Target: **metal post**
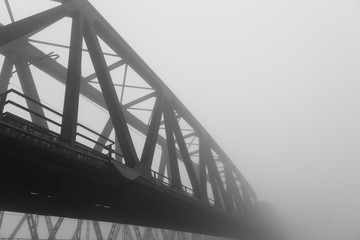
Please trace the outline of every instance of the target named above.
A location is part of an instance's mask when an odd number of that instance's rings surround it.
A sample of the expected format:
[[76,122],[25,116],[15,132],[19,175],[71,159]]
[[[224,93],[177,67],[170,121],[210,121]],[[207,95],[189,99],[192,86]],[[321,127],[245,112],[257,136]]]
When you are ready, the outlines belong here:
[[168,100],[165,104],[164,115],[165,129],[166,131],[167,147],[169,155],[169,161],[170,169],[172,177],[172,186],[176,189],[182,191],[182,185],[181,181],[179,168],[178,164],[178,160],[176,152],[175,143],[172,120],[170,115],[172,114],[172,109]]
[[3,63],[0,75],[0,95],[8,89],[9,82],[12,74],[12,70],[14,65],[12,61],[11,61],[9,57],[6,57]]
[[203,195],[200,189],[198,179],[195,172],[193,163],[190,156],[183,136],[181,132],[181,130],[179,124],[174,115],[174,111],[171,111],[170,117],[172,122],[174,132],[180,151],[182,158],[184,163],[191,183],[193,188],[195,197],[199,199],[202,199]]
[[83,32],[83,18],[80,14],[76,14],[72,20],[72,24],[71,39],[69,56],[67,76],[65,94],[63,110],[63,114],[61,130],[61,136],[72,144],[75,144],[76,139],[77,123],[78,114],[79,98],[80,87],[81,71]]
[[25,214],[27,222],[28,222],[28,226],[30,231],[31,237],[32,240],[39,240],[39,239],[35,223],[35,221],[32,214]]
[[152,164],[153,159],[159,131],[160,123],[162,115],[164,101],[163,97],[159,96],[156,101],[154,107],[150,125],[148,131],[141,158],[141,163],[145,165],[150,169]]

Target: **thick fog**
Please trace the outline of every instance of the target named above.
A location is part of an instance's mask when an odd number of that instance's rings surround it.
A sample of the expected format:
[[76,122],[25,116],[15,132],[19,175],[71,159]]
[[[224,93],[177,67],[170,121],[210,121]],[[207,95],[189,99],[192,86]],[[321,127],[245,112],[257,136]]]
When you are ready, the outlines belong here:
[[217,0],[177,1],[155,0],[147,1],[131,0],[90,0],[138,53],[163,80],[206,128],[236,164],[252,185],[261,200],[269,201],[284,219],[284,233],[291,239],[314,239],[319,240],[360,239],[360,189],[359,185],[360,157],[360,3],[355,0],[305,0],[301,1],[285,0]]

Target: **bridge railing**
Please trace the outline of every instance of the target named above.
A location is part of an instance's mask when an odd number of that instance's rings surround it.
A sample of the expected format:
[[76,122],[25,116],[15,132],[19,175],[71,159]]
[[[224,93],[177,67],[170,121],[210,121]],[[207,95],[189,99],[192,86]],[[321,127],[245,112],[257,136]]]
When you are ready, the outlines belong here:
[[[36,101],[30,97],[14,89],[10,89],[0,95],[0,114],[3,116],[7,114],[7,113],[11,113],[18,117],[22,118],[25,120],[29,120],[29,116],[26,116],[26,113],[29,114],[32,121],[36,126],[40,130],[57,134],[59,138],[61,138],[60,131],[62,127],[61,121],[64,116],[59,112],[41,103]],[[99,145],[102,151],[105,150],[107,151],[106,156],[116,159],[116,156],[121,157],[123,156],[112,148],[114,147],[115,141],[103,136],[90,128],[80,123],[77,123],[78,128],[84,130],[81,132],[77,131],[75,136],[78,136],[78,142],[88,147],[92,148],[91,144],[87,144],[88,141],[94,145]],[[38,111],[34,110],[36,107],[40,107],[49,112],[52,117],[48,117],[44,114],[39,114]],[[105,140],[105,144],[100,143],[97,139],[93,139],[90,135],[96,136],[97,138],[101,138]],[[27,105],[32,107],[23,106],[20,102],[25,101]],[[15,97],[11,97],[11,94],[15,95]],[[92,133],[87,135],[85,132]],[[52,126],[48,126],[49,122]]]
[[[14,89],[10,89],[0,95],[0,112],[1,116],[5,116],[10,113],[25,120],[28,120],[26,116],[20,111],[30,114],[31,119],[38,118],[50,123],[57,127],[58,129],[43,126],[40,124],[36,124],[36,121],[32,122],[32,127],[36,127],[36,130],[46,134],[55,134],[57,138],[61,138],[60,132],[59,130],[62,126],[60,121],[64,116],[59,112],[43,104],[38,102],[22,93]],[[105,137],[88,127],[78,122],[77,126],[99,138],[103,138],[107,144],[103,144],[89,136],[90,134],[76,132],[76,135],[85,140],[92,143],[94,146],[99,145],[102,149],[107,151],[107,153],[99,152],[99,153],[102,158],[105,156],[114,161],[124,164],[120,161],[116,161],[117,157],[123,158],[122,154],[116,152],[113,148],[115,141]],[[27,101],[27,106],[31,103],[48,111],[58,118],[58,119],[47,117],[19,103],[19,99],[15,100],[9,95],[13,94],[20,99]],[[151,170],[152,175],[154,180],[167,187],[172,188],[173,183],[172,179],[164,175],[153,170]],[[182,192],[188,196],[194,198],[194,191],[192,188],[182,185]],[[77,142],[79,147],[89,151],[90,146],[83,145],[84,141],[80,142]],[[214,205],[214,200],[209,197],[209,203]],[[91,151],[95,151],[92,147]]]

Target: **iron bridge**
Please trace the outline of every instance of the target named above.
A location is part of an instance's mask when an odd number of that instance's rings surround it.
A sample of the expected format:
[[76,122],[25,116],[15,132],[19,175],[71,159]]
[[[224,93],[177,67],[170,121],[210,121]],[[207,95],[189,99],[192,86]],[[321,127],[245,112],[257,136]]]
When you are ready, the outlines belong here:
[[[2,67],[0,77],[0,150],[1,162],[0,187],[1,191],[0,210],[36,214],[137,225],[240,239],[272,239],[273,235],[266,228],[255,192],[234,164],[209,134],[163,82],[87,0],[53,1],[54,7],[15,21],[7,4],[12,22],[0,27],[0,48]],[[69,31],[61,31],[61,36],[68,36],[69,41],[65,44],[43,39],[42,32],[67,24]]]

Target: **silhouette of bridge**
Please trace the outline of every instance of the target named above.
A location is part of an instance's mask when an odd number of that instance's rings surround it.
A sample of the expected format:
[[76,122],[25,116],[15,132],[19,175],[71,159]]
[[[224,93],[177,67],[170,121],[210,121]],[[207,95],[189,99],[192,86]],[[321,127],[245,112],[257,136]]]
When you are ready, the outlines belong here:
[[[216,142],[163,82],[96,10],[87,0],[57,0],[51,8],[15,21],[8,1],[6,1],[11,23],[4,25],[0,28],[0,49],[2,65],[0,80],[0,145],[1,167],[0,183],[1,191],[0,206],[2,211],[24,212],[22,223],[28,222],[32,239],[38,239],[35,214],[59,216],[55,226],[45,217],[49,233],[49,239],[54,239],[64,217],[92,220],[95,231],[101,233],[98,221],[113,222],[108,239],[115,239],[114,234],[120,228],[118,223],[160,228],[225,237],[247,239],[273,239],[272,235],[264,225],[259,204],[254,191],[240,172]],[[78,230],[74,231],[73,239],[80,239]],[[78,220],[77,229],[81,228],[83,220]],[[149,240],[152,234],[145,234]],[[97,234],[97,239],[102,239],[101,235]]]

